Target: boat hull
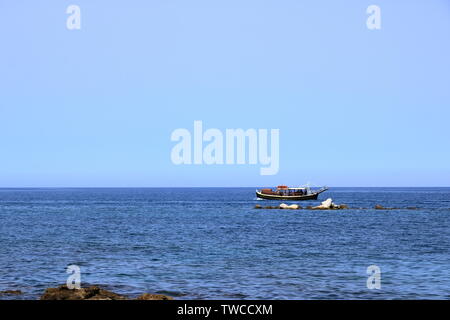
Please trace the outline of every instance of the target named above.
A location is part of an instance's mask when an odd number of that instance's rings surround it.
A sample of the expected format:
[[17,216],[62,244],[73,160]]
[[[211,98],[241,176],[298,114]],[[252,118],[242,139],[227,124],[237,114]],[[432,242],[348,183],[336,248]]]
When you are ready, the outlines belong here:
[[297,201],[306,200],[317,200],[319,193],[315,193],[306,195],[296,196],[285,196],[275,195],[265,194],[258,192],[256,192],[256,196],[259,198],[269,200],[293,200]]
[[306,195],[294,195],[296,196],[281,195],[267,194],[263,193],[258,190],[256,192],[256,196],[259,198],[267,200],[291,200],[295,201],[308,200],[316,200],[318,199],[318,195],[324,192],[329,189],[326,186],[321,189]]

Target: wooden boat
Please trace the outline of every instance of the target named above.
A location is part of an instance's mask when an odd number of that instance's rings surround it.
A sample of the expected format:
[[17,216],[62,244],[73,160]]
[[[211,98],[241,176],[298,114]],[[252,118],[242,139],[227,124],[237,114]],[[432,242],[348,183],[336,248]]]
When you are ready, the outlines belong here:
[[256,196],[259,198],[269,200],[316,200],[319,194],[327,190],[327,187],[323,187],[319,189],[315,190],[311,190],[310,186],[300,187],[296,187],[292,188],[283,185],[278,187],[275,189],[264,189],[256,190]]

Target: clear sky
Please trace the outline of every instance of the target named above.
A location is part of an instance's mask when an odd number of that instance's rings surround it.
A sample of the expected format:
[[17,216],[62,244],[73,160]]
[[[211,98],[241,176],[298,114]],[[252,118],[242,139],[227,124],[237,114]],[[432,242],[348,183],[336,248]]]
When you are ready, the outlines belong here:
[[[72,187],[213,186],[265,186],[310,183],[334,186],[450,186],[450,0],[370,0],[325,1],[311,0],[149,0],[107,1],[103,0],[39,1],[1,0],[0,6],[0,187]],[[174,165],[169,155],[175,143],[170,140],[171,132],[179,127],[192,130],[194,120],[201,120],[205,128],[280,129],[280,170],[275,176],[259,175],[260,165]],[[66,29],[66,9],[73,3],[81,8],[81,30]],[[381,30],[370,30],[366,27],[367,7],[373,3],[381,8]]]

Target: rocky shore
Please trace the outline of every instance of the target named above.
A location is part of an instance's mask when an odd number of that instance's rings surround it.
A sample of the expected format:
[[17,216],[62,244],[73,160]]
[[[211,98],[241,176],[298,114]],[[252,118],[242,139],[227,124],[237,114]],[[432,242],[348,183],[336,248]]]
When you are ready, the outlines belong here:
[[[161,294],[142,293],[138,298],[131,298],[102,288],[96,285],[92,285],[84,288],[76,289],[69,289],[66,285],[62,285],[55,288],[47,288],[44,293],[40,296],[39,300],[173,300],[173,298],[169,296]],[[14,296],[17,300],[25,293],[20,290],[5,290],[0,292],[0,297]]]
[[161,294],[156,294],[144,293],[138,297],[133,299],[126,296],[115,293],[101,288],[97,286],[92,286],[84,288],[76,289],[69,289],[66,285],[62,285],[56,288],[50,288],[46,289],[42,296],[41,295],[40,300],[173,300],[172,297]]

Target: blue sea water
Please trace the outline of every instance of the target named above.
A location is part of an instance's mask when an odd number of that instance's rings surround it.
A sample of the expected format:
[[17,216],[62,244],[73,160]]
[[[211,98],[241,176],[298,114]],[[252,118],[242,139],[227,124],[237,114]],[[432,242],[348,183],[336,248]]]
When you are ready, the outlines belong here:
[[[187,188],[165,189],[147,188],[63,189],[0,189],[0,290],[21,290],[25,294],[18,296],[2,296],[1,299],[37,299],[47,287],[53,287],[67,282],[66,266],[73,264],[80,265],[82,284],[101,284],[114,291],[133,297],[145,292],[169,294],[179,299],[450,299],[450,188],[333,188],[320,196],[318,201],[299,202],[303,205],[315,205],[329,197],[339,204],[344,203],[355,209],[332,211],[254,209],[255,204],[277,205],[281,202],[255,200],[254,188]],[[367,289],[367,267],[375,264],[381,268],[381,289]],[[400,208],[415,206],[419,209],[373,210],[376,204]]]

